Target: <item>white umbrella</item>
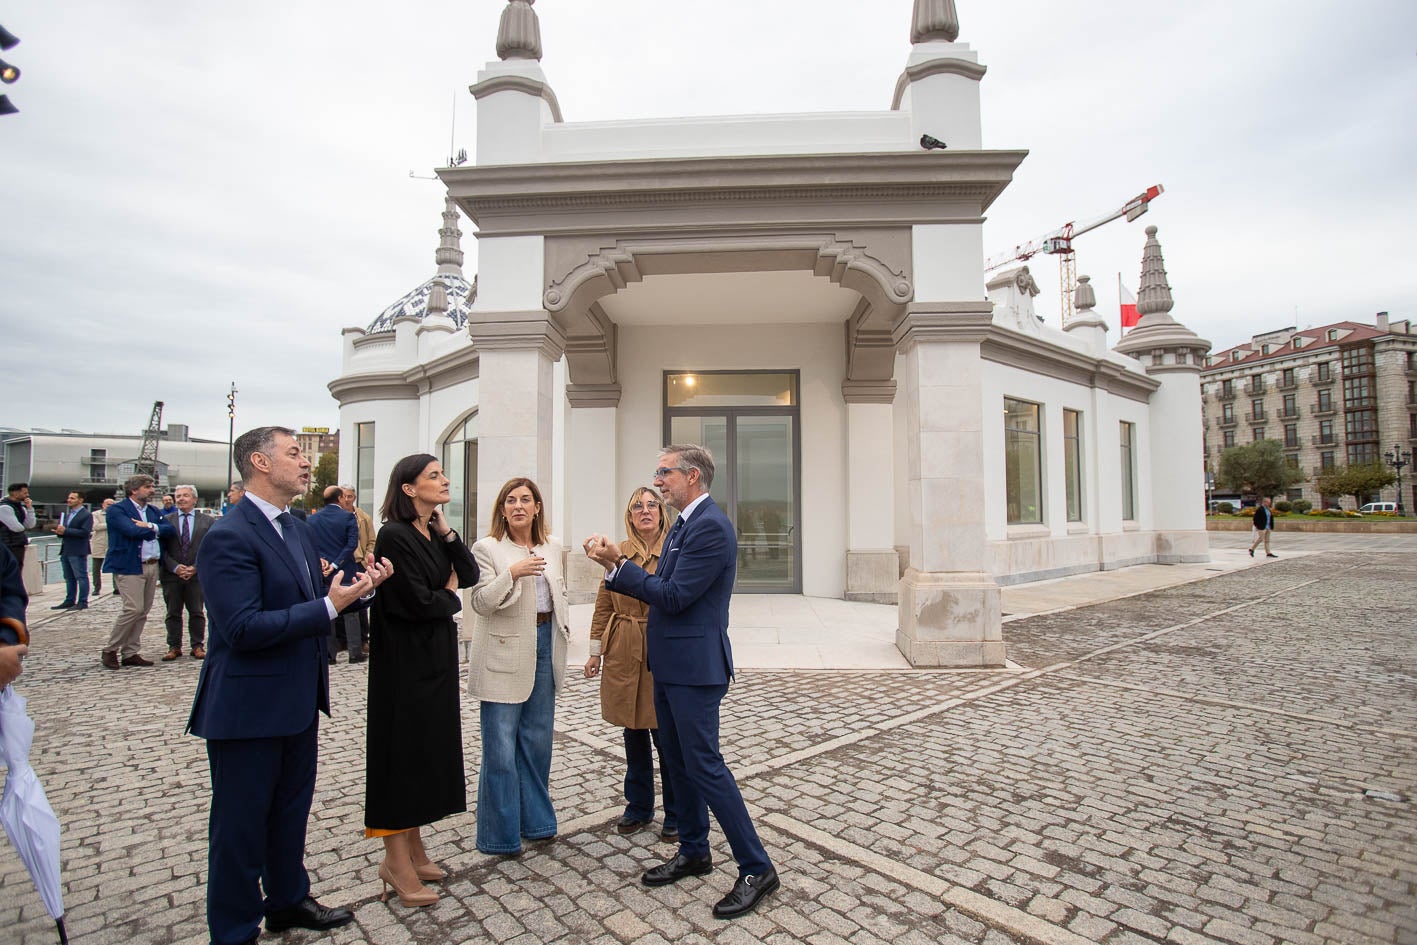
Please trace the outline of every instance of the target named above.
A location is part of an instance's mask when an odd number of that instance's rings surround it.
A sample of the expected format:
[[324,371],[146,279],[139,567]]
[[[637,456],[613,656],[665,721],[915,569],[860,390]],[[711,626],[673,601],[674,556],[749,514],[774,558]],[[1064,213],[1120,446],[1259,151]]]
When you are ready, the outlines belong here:
[[3,795],[0,799],[0,822],[30,874],[50,916],[56,920],[61,943],[67,945],[60,875],[60,824],[28,759],[36,726],[26,713],[26,700],[10,685],[0,691],[0,759],[8,768]]

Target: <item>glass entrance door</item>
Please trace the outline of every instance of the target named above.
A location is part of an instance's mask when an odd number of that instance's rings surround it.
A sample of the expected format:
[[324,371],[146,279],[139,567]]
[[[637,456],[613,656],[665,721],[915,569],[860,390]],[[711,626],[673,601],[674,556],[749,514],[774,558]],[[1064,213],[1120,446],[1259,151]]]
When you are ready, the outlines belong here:
[[[801,593],[800,443],[795,374],[754,374],[667,375],[667,443],[700,443],[714,454],[716,470],[710,494],[734,523],[738,541],[738,566],[735,593]],[[674,396],[675,379],[689,378],[698,391],[691,396]],[[771,405],[761,403],[767,398],[759,389],[766,385],[775,389]],[[726,401],[750,401],[755,405],[719,406]],[[698,405],[707,399],[714,405]]]

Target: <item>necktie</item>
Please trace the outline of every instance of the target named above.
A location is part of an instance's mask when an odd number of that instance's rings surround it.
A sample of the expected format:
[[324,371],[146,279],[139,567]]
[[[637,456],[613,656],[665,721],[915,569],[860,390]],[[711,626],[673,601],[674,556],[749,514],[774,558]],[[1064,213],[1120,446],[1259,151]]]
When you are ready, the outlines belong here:
[[280,523],[282,537],[289,550],[294,557],[300,574],[304,575],[305,589],[312,598],[315,596],[308,565],[308,559],[305,545],[295,526],[296,519],[288,512],[283,512],[278,515],[276,520]]
[[190,544],[189,513],[182,513],[182,519],[180,539],[180,546],[184,553],[188,550]]
[[674,544],[685,518],[681,515],[671,527],[662,546],[662,552],[660,562],[656,573],[665,577],[673,552]]

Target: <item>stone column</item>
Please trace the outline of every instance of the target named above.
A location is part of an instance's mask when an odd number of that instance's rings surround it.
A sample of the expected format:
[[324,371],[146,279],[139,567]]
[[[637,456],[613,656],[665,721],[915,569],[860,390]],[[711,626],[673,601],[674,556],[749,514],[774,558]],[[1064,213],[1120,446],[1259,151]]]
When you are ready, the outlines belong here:
[[982,366],[979,343],[991,324],[991,305],[982,302],[914,303],[896,331],[908,435],[907,489],[910,508],[910,565],[900,582],[897,645],[913,666],[995,667],[1004,663],[999,586],[987,570],[982,447]]
[[845,598],[849,600],[893,604],[898,602],[899,557],[894,547],[894,519],[892,505],[884,500],[894,495],[893,406],[896,385],[894,381],[849,381],[843,382],[843,395],[847,405],[847,513],[848,539],[846,561]]
[[570,384],[567,389],[570,410],[567,447],[568,465],[569,534],[562,536],[568,550],[566,575],[571,601],[578,604],[593,601],[605,571],[581,553],[580,542],[591,533],[604,533],[619,541],[623,536],[623,507],[628,496],[617,495],[618,470],[617,465],[619,384],[585,385]]
[[498,491],[507,479],[522,475],[533,479],[542,491],[544,503],[550,500],[553,468],[553,407],[554,403],[553,364],[562,356],[564,337],[544,311],[476,312],[469,322],[469,333],[479,353],[479,419],[478,522],[489,522]]

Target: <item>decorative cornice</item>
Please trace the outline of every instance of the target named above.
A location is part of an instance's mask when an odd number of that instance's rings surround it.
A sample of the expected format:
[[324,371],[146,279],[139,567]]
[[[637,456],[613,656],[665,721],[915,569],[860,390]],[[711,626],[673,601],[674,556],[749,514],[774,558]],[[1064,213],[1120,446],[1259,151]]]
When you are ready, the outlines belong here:
[[538,350],[552,361],[559,360],[565,350],[565,336],[543,309],[517,311],[489,312],[474,313],[468,318],[468,334],[478,351],[499,350]]
[[[466,166],[437,170],[452,196],[485,236],[576,231],[612,232],[626,226],[643,229],[677,224],[685,208],[700,215],[712,212],[726,224],[826,218],[860,225],[866,215],[901,226],[967,218],[973,223],[1007,186],[1026,151],[921,151],[808,155],[765,155]],[[843,207],[851,208],[847,221],[842,220]]]
[[983,78],[987,71],[987,66],[959,58],[939,58],[913,64],[906,67],[898,78],[893,95],[891,110],[898,111],[905,92],[911,84],[935,75],[958,75],[977,82]]
[[469,86],[469,91],[478,100],[501,91],[513,91],[525,93],[543,99],[549,106],[554,122],[562,123],[563,119],[558,100],[551,86],[543,81],[524,76],[510,75],[498,75]]
[[621,388],[619,384],[582,384],[570,383],[566,385],[567,400],[573,408],[593,408],[618,407],[621,395]]
[[1120,364],[1066,348],[1049,344],[1032,335],[1027,335],[997,326],[992,326],[981,343],[981,357],[986,360],[1085,386],[1099,389],[1145,403],[1159,386],[1158,382],[1143,374],[1128,370]]
[[911,42],[917,44],[936,41],[953,42],[958,38],[960,27],[959,20],[954,0],[915,0],[912,13]]
[[341,406],[362,402],[384,400],[416,400],[419,396],[418,384],[407,377],[405,372],[395,371],[382,371],[342,376],[329,382],[328,389]]
[[[379,347],[384,346],[393,347],[395,343],[395,333],[391,330],[366,334],[361,328],[359,337],[352,338],[352,346],[357,350],[370,347]],[[349,333],[350,329],[345,329],[343,333]]]
[[894,402],[897,384],[893,378],[885,380],[843,380],[841,387],[843,399],[847,403],[890,404]]
[[913,303],[907,306],[905,313],[894,328],[893,339],[898,350],[905,351],[920,341],[947,341],[959,343],[979,343],[987,336],[992,325],[993,304],[985,300],[966,302],[947,302]]

